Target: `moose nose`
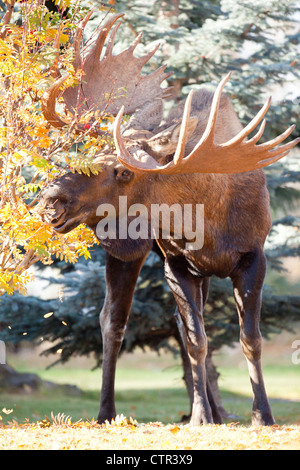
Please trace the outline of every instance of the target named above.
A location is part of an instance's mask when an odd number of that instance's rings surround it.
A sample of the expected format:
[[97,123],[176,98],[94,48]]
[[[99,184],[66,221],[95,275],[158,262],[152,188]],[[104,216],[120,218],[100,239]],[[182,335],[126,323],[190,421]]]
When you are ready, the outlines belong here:
[[56,210],[55,213],[50,218],[49,223],[51,223],[51,225],[55,227],[59,225],[61,225],[62,222],[64,217],[63,217],[66,211],[64,208],[60,208],[62,209],[58,212]]
[[55,226],[60,225],[66,211],[66,209],[57,201],[49,201],[51,200],[45,201],[44,199],[42,206],[41,216],[43,221],[50,225]]

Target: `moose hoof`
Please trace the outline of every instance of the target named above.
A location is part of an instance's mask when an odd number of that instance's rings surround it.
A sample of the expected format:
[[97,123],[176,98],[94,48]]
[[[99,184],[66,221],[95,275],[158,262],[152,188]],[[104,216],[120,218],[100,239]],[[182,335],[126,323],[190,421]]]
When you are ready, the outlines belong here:
[[207,416],[203,414],[199,415],[192,415],[191,419],[189,424],[192,426],[196,426],[208,424],[214,424],[214,422],[211,416]]
[[262,413],[259,411],[254,411],[252,415],[252,425],[255,426],[271,426],[275,424],[275,421],[271,413]]
[[115,419],[115,413],[114,415],[110,414],[99,414],[97,419],[97,423],[99,424],[103,424],[108,421],[110,424],[112,420]]

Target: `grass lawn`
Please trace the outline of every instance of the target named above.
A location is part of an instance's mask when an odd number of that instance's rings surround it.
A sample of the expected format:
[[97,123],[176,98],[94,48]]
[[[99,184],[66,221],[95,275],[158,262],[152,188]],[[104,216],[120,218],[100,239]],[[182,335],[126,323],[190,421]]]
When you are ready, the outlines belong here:
[[[117,412],[137,421],[138,425],[132,425],[125,420],[108,427],[100,428],[94,421],[98,411],[101,383],[101,370],[90,370],[90,364],[73,363],[45,370],[44,364],[37,364],[29,370],[38,374],[43,379],[62,384],[74,384],[83,391],[80,395],[62,392],[54,392],[50,389],[39,393],[16,395],[1,394],[0,413],[2,417],[0,432],[0,449],[15,448],[76,448],[125,449],[212,449],[241,449],[248,448],[271,449],[300,449],[300,381],[299,366],[289,365],[274,366],[269,364],[264,368],[265,380],[277,426],[273,428],[252,428],[251,422],[252,397],[247,368],[236,365],[230,367],[222,365],[218,368],[221,375],[219,382],[224,407],[232,415],[223,426],[186,427],[180,424],[181,416],[189,412],[189,400],[181,379],[182,373],[181,368],[175,360],[168,358],[147,360],[147,354],[136,361],[133,355],[120,359],[117,375],[116,388]],[[51,416],[61,414],[72,417],[72,426],[63,423],[59,426],[43,422],[46,415],[52,423]],[[28,371],[28,361],[18,363],[18,371]],[[1,412],[3,408],[13,411],[9,414]]]
[[[186,391],[180,379],[180,371],[176,368],[162,371],[158,370],[147,371],[122,368],[117,371],[116,400],[117,412],[126,416],[131,416],[139,422],[161,421],[162,423],[179,422],[183,414],[189,413],[189,402]],[[16,419],[20,423],[27,419],[35,421],[43,419],[45,415],[49,417],[52,411],[54,415],[61,413],[71,416],[73,421],[96,418],[99,405],[101,375],[99,370],[76,369],[64,368],[65,369],[37,370],[38,375],[47,380],[78,385],[82,390],[82,394],[78,396],[61,392],[54,393],[51,389],[35,394],[11,395],[2,394],[0,407],[15,410],[9,415],[2,414],[3,423]],[[294,368],[285,368],[265,367],[265,379],[276,422],[280,424],[300,424],[300,378],[296,376]],[[221,369],[220,389],[224,408],[232,415],[234,421],[238,421],[242,424],[250,424],[252,403],[251,390],[247,370],[238,371],[234,369]],[[285,394],[282,390],[281,383],[285,388]]]

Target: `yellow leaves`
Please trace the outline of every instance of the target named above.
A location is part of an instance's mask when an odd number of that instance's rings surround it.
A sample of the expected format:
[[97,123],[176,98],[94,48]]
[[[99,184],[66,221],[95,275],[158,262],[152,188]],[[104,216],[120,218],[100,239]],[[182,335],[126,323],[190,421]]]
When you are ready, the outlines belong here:
[[42,317],[47,318],[51,317],[54,313],[55,312],[50,312],[46,314]]
[[28,193],[35,193],[40,189],[43,187],[43,183],[27,183],[29,184],[25,184],[19,187],[19,190],[22,194],[23,192]]
[[21,150],[17,152],[14,152],[12,155],[12,161],[16,163],[17,164],[21,164],[27,161],[28,159],[28,154],[25,152]]
[[3,147],[6,143],[6,137],[7,131],[5,127],[0,127],[0,147]]
[[68,42],[69,38],[68,34],[66,34],[62,32],[60,35],[60,44],[64,45],[65,44]]
[[171,427],[170,431],[172,434],[176,434],[180,431],[180,427],[176,426],[172,428]]
[[40,232],[43,231],[43,236],[50,236],[51,231],[37,216],[31,214],[22,200],[19,199],[17,207],[10,202],[6,203],[0,213],[0,222],[2,222],[2,230],[5,229],[7,234],[9,237],[9,246],[13,246],[13,244],[24,246],[28,244],[28,242],[35,239],[36,234],[39,234],[39,240],[40,238]]
[[[16,209],[10,202],[7,202],[0,212],[0,221],[1,225],[0,232],[1,253],[0,260],[0,293],[6,292],[11,296],[15,290],[26,294],[26,286],[34,277],[22,271],[22,263],[26,268],[30,266],[30,261],[39,259],[46,264],[52,263],[51,257],[54,255],[63,260],[73,263],[77,261],[79,256],[84,256],[86,260],[90,256],[88,248],[93,245],[96,241],[94,234],[84,226],[79,226],[72,232],[64,236],[63,235],[53,234],[53,230],[40,219],[38,215],[28,210],[25,204],[20,203]],[[23,253],[18,247],[23,246]]]
[[0,270],[0,289],[5,291],[6,292],[10,295],[13,293],[13,289],[10,285],[12,274],[13,273],[8,273],[4,271]]
[[117,415],[115,419],[112,419],[111,423],[110,424],[107,420],[105,423],[105,424],[107,427],[112,426],[125,427],[129,426],[130,427],[136,427],[137,425],[137,421],[132,418],[131,416],[128,418],[122,414],[121,415]]
[[36,40],[49,43],[52,43],[56,37],[59,31],[60,33],[60,44],[64,45],[65,44],[69,41],[69,35],[60,30],[56,27],[47,27],[49,28],[30,30],[30,35],[34,36]]
[[89,156],[83,155],[77,155],[73,157],[68,159],[68,163],[70,170],[74,173],[75,171],[80,174],[84,174],[88,176],[92,174],[98,174],[99,171],[101,167],[98,163],[94,162],[93,158]]
[[0,40],[0,56],[2,56],[2,61],[5,56],[9,56],[11,53],[11,48],[9,44],[5,41],[1,39]]
[[99,243],[98,242],[93,232],[84,225],[80,225],[70,232],[64,235],[59,235],[57,234],[50,239],[48,243],[49,252],[54,254],[62,260],[73,263],[77,261],[79,256],[84,256],[85,260],[91,257],[88,249],[95,244]]
[[55,4],[58,5],[60,9],[64,9],[64,10],[69,7],[70,7],[71,1],[72,0],[55,0]]
[[[207,450],[242,450],[246,449],[261,450],[295,450],[300,448],[300,426],[287,427],[283,426],[275,431],[267,427],[256,435],[257,428],[238,426],[229,428],[225,425],[215,426],[180,426],[180,432],[173,434],[169,432],[175,425],[164,425],[160,423],[154,423],[140,424],[122,415],[117,416],[113,422],[102,425],[98,425],[94,418],[90,420],[73,422],[66,410],[66,415],[62,412],[55,415],[51,412],[50,419],[46,416],[34,423],[27,420],[19,425],[15,418],[6,425],[0,424],[0,437],[2,445],[6,448],[15,449],[19,448],[26,449],[48,449],[54,447],[58,449],[106,449],[133,450],[137,449],[156,450],[151,463],[158,465],[166,463],[186,465],[194,464],[194,453],[184,451]],[[165,453],[158,453],[157,449],[167,449],[179,451],[168,453],[168,462]],[[267,436],[269,442],[264,442]]]
[[11,211],[11,205],[8,201],[0,211],[0,221],[1,225],[10,223],[9,222],[9,218]]
[[[41,111],[41,100],[45,91],[53,82],[50,70],[54,63],[68,76],[64,86],[75,86],[81,78],[81,70],[74,71],[73,62],[73,50],[69,43],[69,32],[76,28],[76,24],[72,25],[72,20],[53,19],[51,15],[45,14],[46,10],[42,7],[29,9],[21,26],[11,24],[5,40],[0,39],[0,72],[2,79],[0,90],[0,227],[0,295],[17,291],[24,293],[30,278],[25,272],[33,263],[39,260],[46,264],[52,263],[55,256],[69,262],[75,262],[82,256],[87,259],[90,257],[89,249],[97,242],[93,233],[82,224],[67,235],[58,235],[41,219],[41,215],[34,209],[40,190],[56,177],[67,171],[77,171],[89,175],[100,171],[99,165],[94,161],[94,157],[101,147],[101,139],[92,138],[88,135],[79,136],[67,126],[61,129],[54,129],[46,122]],[[59,33],[60,44],[66,46],[58,51],[53,42]],[[56,3],[65,9],[69,6],[70,0],[60,0]],[[105,126],[109,127],[113,118],[105,115]],[[90,116],[85,116],[86,122],[89,127]],[[96,116],[99,123],[104,116]],[[69,116],[70,123],[74,118]]]
[[49,135],[49,129],[47,129],[44,125],[43,127],[39,125],[35,127],[28,133],[35,138],[31,141],[31,145],[35,147],[39,147],[42,149],[46,149],[50,147],[51,144],[52,146],[53,141],[51,137]]
[[26,287],[33,279],[33,275],[27,273],[17,274],[0,269],[0,294],[2,290],[11,296],[16,290],[22,294],[26,294]]
[[49,419],[46,418],[42,420],[37,423],[37,425],[41,428],[46,428],[51,426],[51,423]]

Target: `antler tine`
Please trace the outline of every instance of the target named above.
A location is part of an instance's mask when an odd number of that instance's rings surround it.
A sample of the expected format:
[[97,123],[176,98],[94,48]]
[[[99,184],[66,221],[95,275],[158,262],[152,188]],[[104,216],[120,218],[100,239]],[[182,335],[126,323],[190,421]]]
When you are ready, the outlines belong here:
[[[167,87],[167,88],[163,90],[163,93],[162,98],[164,99],[171,98],[173,97],[173,93],[174,87],[170,86],[172,87]],[[169,74],[164,78],[167,78],[173,74],[173,72]]]
[[218,86],[214,94],[210,112],[206,128],[202,137],[198,145],[202,145],[203,142],[209,141],[213,142],[217,117],[221,95],[225,85],[232,75],[230,71],[221,81]]
[[262,136],[265,129],[266,121],[264,118],[263,120],[258,131],[252,138],[247,141],[247,144],[252,144],[258,142],[258,141],[261,137]]
[[256,128],[259,123],[263,118],[267,112],[269,108],[271,103],[272,97],[270,96],[264,105],[256,115],[245,128],[242,129],[235,137],[224,144],[223,143],[224,147],[226,146],[230,146],[234,144],[242,141]]
[[128,49],[128,51],[132,52],[133,54],[133,52],[136,48],[137,46],[140,42],[143,35],[142,31],[141,33],[139,33],[132,43]]
[[82,63],[80,51],[80,44],[84,29],[93,12],[91,9],[83,19],[80,24],[75,34],[73,43],[74,55],[74,66],[75,70],[77,70],[82,67]]
[[182,120],[182,124],[180,130],[179,139],[175,154],[173,159],[174,163],[175,166],[180,164],[184,156],[186,143],[187,134],[189,118],[190,114],[191,104],[193,96],[193,89],[189,94],[185,104],[183,116]]
[[49,71],[52,77],[55,78],[60,78],[61,76],[61,74],[58,67],[59,54],[60,50],[60,39],[62,27],[62,25],[59,25],[53,44],[53,46],[56,50],[55,58],[54,60],[54,64],[51,66]]
[[[293,131],[295,129],[295,125],[291,125],[289,128],[280,135],[276,137],[270,141],[259,145],[258,147],[265,149],[263,150],[268,150],[279,144],[285,140]],[[284,149],[285,148],[289,148],[290,142],[280,147],[283,151]],[[274,150],[271,151],[274,152]]]
[[191,97],[189,97],[185,106],[183,122],[177,147],[173,161],[163,166],[159,165],[152,157],[140,161],[124,149],[124,145],[118,149],[118,159],[131,169],[136,169],[140,171],[170,174],[187,173],[241,173],[265,167],[273,163],[287,155],[290,149],[300,142],[300,137],[276,148],[276,146],[281,143],[291,134],[295,127],[294,124],[279,136],[263,144],[255,145],[265,130],[265,120],[263,120],[258,131],[255,136],[248,140],[244,140],[254,129],[264,117],[270,105],[271,97],[248,125],[233,138],[222,144],[214,144],[214,137],[221,94],[224,87],[230,76],[229,73],[220,83],[215,92],[207,125],[202,138],[189,155],[184,158],[185,140],[184,136],[186,124],[188,117]]
[[135,167],[136,168],[144,171],[170,173],[180,173],[180,166],[182,162],[186,163],[188,159],[192,159],[195,152],[205,144],[213,145],[214,135],[218,110],[221,96],[224,87],[231,75],[230,71],[222,80],[219,84],[214,94],[210,112],[206,128],[201,139],[191,154],[190,154],[183,160],[184,156],[188,122],[193,92],[190,92],[186,101],[182,121],[182,125],[180,130],[180,134],[176,150],[173,161],[163,166],[159,165],[153,158],[155,164],[151,163],[151,168],[147,168],[145,162],[142,164],[138,161],[128,152],[124,154],[124,144],[121,152],[118,152],[118,159],[128,167],[131,161],[131,169]]
[[108,40],[104,56],[104,59],[106,59],[111,56],[112,56],[113,46],[114,46],[114,42],[116,35],[117,31],[122,23],[120,20],[120,22],[116,24],[112,31]]
[[120,108],[119,112],[116,117],[114,125],[114,137],[115,143],[117,150],[120,155],[124,155],[124,157],[126,157],[130,156],[130,155],[125,146],[123,140],[121,136],[121,124],[125,109],[124,105]]
[[[131,114],[142,107],[146,101],[162,99],[168,94],[169,90],[161,88],[161,82],[171,75],[164,72],[165,66],[142,76],[141,70],[144,64],[151,58],[158,48],[159,44],[142,57],[135,57],[133,53],[142,36],[138,35],[130,46],[121,53],[113,55],[113,48],[115,37],[121,22],[115,23],[124,15],[120,13],[112,15],[102,26],[94,41],[93,45],[84,56],[81,52],[80,44],[84,28],[92,13],[91,10],[82,21],[74,37],[73,43],[75,71],[81,68],[83,80],[71,87],[67,87],[63,92],[63,97],[68,111],[73,114],[75,109],[79,121],[80,117],[86,113],[97,113],[104,112],[116,115],[123,104],[126,114]],[[55,99],[59,93],[59,88],[64,81],[63,79],[50,87],[43,99],[43,109],[44,115],[49,117],[52,123],[59,127],[67,124],[55,113]],[[91,117],[93,130],[96,130],[95,117]],[[105,54],[101,57],[105,42],[107,42]]]
[[[44,95],[42,99],[41,106],[42,111],[45,118],[52,126],[57,128],[61,128],[65,126],[69,126],[70,124],[62,119],[55,111],[56,100],[60,92],[61,85],[65,82],[69,75],[65,75],[54,82],[54,83]],[[78,123],[75,130],[76,133],[87,133],[92,136],[96,137],[100,135],[107,135],[107,132],[100,129],[96,127],[89,130],[82,124]]]
[[114,139],[117,151],[117,156],[120,162],[130,169],[134,171],[138,170],[142,171],[146,168],[152,168],[153,170],[157,168],[157,161],[145,152],[143,152],[143,161],[139,161],[134,159],[124,144],[121,133],[121,124],[124,113],[125,108],[126,107],[122,106],[115,120],[114,127]]
[[200,140],[191,153],[186,157],[185,162],[189,159],[193,159],[194,156],[199,149],[205,146],[210,147],[214,146],[214,138],[217,118],[220,101],[223,90],[227,82],[231,76],[231,72],[229,72],[221,81],[217,87],[214,93],[209,116],[207,124],[204,132]]
[[59,90],[61,85],[65,82],[69,75],[65,75],[60,78],[54,82],[51,86],[44,94],[41,103],[41,108],[44,116],[46,120],[56,128],[60,128],[66,126],[67,122],[63,121],[60,117],[55,110],[56,100],[59,94]]
[[86,58],[86,60],[96,61],[100,59],[100,56],[106,39],[114,23],[120,18],[124,16],[124,14],[122,13],[118,13],[109,18],[101,28],[97,38],[94,46],[88,54]]
[[158,43],[146,54],[140,58],[139,57],[140,66],[143,67],[150,59],[153,56],[160,46],[160,43]]
[[[287,138],[292,132],[295,128],[295,125],[292,125],[285,131],[280,135],[268,142],[258,145],[256,149],[263,149],[269,157],[261,160],[257,162],[257,168],[262,168],[268,166],[282,158],[288,154],[291,148],[292,148],[300,142],[300,137],[293,140],[279,147],[272,148],[277,145]],[[249,144],[250,140],[244,144]]]
[[[44,94],[41,104],[43,114],[46,120],[56,128],[60,128],[66,126],[68,123],[61,119],[59,115],[56,113],[55,108],[56,100],[59,94],[59,90],[62,84],[65,82],[69,75],[62,76],[58,68],[58,59],[60,44],[60,38],[62,26],[61,24],[57,31],[53,44],[57,51],[54,64],[49,71],[54,78],[58,78]],[[74,66],[76,70],[81,66],[80,45],[81,38],[85,27],[92,14],[91,10],[82,21],[76,32],[73,43],[74,55]]]
[[[280,152],[278,155],[265,159],[258,163],[257,168],[263,168],[268,166],[276,162],[282,158],[288,155],[289,151],[289,150],[284,151],[286,152]],[[300,140],[300,139],[298,140],[299,142]]]

